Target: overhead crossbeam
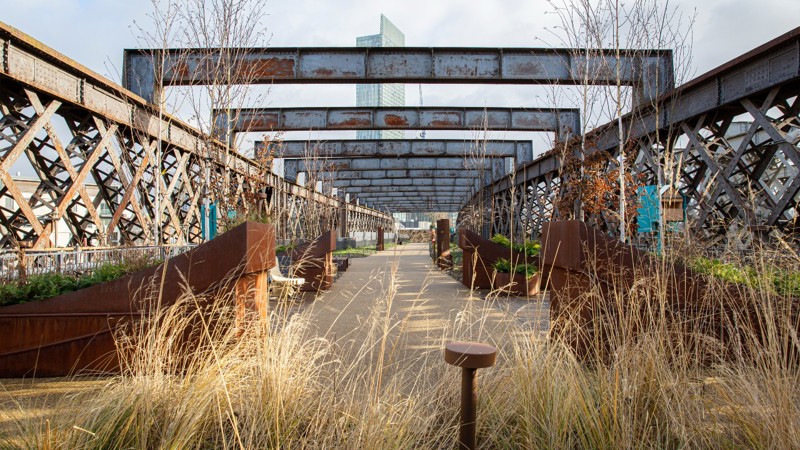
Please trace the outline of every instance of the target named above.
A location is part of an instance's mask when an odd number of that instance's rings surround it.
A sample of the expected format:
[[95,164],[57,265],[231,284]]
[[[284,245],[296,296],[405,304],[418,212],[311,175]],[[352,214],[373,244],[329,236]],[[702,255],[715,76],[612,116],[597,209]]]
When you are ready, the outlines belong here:
[[[688,200],[687,211],[698,234],[705,234],[713,242],[726,233],[728,224],[739,219],[754,229],[773,227],[783,230],[796,230],[800,195],[800,148],[790,134],[797,131],[800,90],[800,27],[791,31],[692,80],[659,99],[658,107],[641,108],[621,119],[627,142],[635,142],[639,153],[632,163],[637,172],[647,175],[649,184],[665,178],[662,156],[671,154],[679,160],[675,182],[682,195]],[[551,151],[516,171],[516,176],[497,180],[485,189],[493,195],[480,198],[476,194],[470,206],[488,211],[488,206],[479,202],[507,198],[517,211],[512,214],[497,214],[491,219],[494,232],[509,234],[513,223],[535,223],[527,230],[535,236],[543,222],[554,215],[558,189],[560,182],[560,164],[557,151]],[[613,121],[591,132],[587,138],[596,143],[595,149],[612,153],[618,149],[619,122]],[[518,201],[510,194],[531,191],[530,202]],[[521,219],[502,224],[503,216]],[[743,123],[745,128],[736,132],[737,124]],[[682,141],[685,147],[675,148]],[[493,205],[492,212],[500,209]]]
[[[322,219],[326,227],[335,228],[341,210],[346,210],[350,230],[366,231],[391,224],[391,217],[384,212],[356,206],[291,183],[266,171],[260,164],[226,148],[223,144],[171,116],[161,114],[156,107],[14,28],[0,22],[0,137],[0,217],[0,248],[10,248],[23,241],[41,249],[55,244],[56,223],[64,223],[71,236],[68,241],[58,241],[58,246],[73,245],[95,240],[101,245],[121,243],[132,245],[174,242],[202,242],[200,209],[205,197],[212,201],[222,199],[251,212],[257,188],[271,189],[277,236],[316,235]],[[10,175],[10,169],[19,163],[31,166],[35,174],[35,190],[31,196],[24,195],[18,181]],[[313,205],[319,213],[310,221],[303,222],[305,205]]]
[[[413,156],[424,157],[448,157],[502,158],[513,157],[518,164],[533,160],[533,146],[531,141],[507,140],[475,140],[421,139],[414,140],[402,139],[390,140],[329,140],[317,142],[307,141],[286,141],[270,146],[270,151],[274,151],[274,156],[286,158],[344,158]],[[264,150],[263,141],[255,141],[255,155],[261,155]]]
[[330,108],[309,107],[305,108],[265,108],[214,110],[213,115],[216,129],[221,130],[221,135],[228,135],[227,130],[233,133],[246,132],[329,130],[483,130],[557,132],[562,139],[580,132],[580,113],[578,109],[536,108],[428,107],[340,107]]
[[396,197],[375,195],[377,196],[358,196],[359,200],[371,203],[390,205],[415,205],[435,203],[438,204],[449,204],[458,205],[466,203],[464,198],[450,197],[433,197],[435,196],[420,198]]
[[333,187],[346,189],[350,187],[367,187],[406,186],[440,186],[463,187],[472,187],[481,184],[482,180],[465,178],[446,178],[424,177],[418,177],[413,179],[402,178],[386,179],[342,179],[336,178],[332,180]]
[[[642,100],[652,99],[673,88],[673,64],[671,50],[622,50],[617,72],[617,51],[612,49],[593,50],[587,55],[586,50],[563,48],[426,48],[414,47],[368,48],[362,47],[310,48],[259,48],[237,49],[238,57],[228,64],[223,61],[231,55],[215,49],[194,48],[172,49],[125,49],[123,59],[123,81],[126,87],[151,102],[157,97],[156,92],[161,85],[207,85],[224,80],[232,84],[365,83],[437,83],[452,84],[471,83],[494,84],[557,84],[576,85],[585,83],[607,85],[623,84],[636,86]],[[163,84],[154,79],[157,73],[163,73]],[[156,62],[162,65],[163,70],[155,70]]]
[[418,177],[423,178],[473,178],[482,175],[484,176],[484,180],[492,178],[492,172],[488,170],[463,169],[459,170],[413,169],[415,170],[346,170],[331,172],[315,172],[317,180],[361,180],[391,179],[414,178]]
[[454,199],[465,199],[465,193],[461,192],[449,192],[443,189],[439,191],[431,191],[415,193],[413,195],[408,192],[397,192],[391,191],[367,193],[356,193],[358,194],[349,193],[353,196],[360,198],[373,198],[377,197],[384,198],[402,198],[412,200],[426,199],[431,198]]
[[345,192],[352,195],[389,192],[404,193],[415,193],[426,194],[432,192],[444,192],[457,193],[461,195],[471,192],[472,186],[430,186],[375,186],[355,187],[340,188],[340,193]]
[[376,198],[374,199],[367,199],[365,203],[379,209],[384,208],[394,211],[403,212],[411,212],[434,211],[440,210],[445,211],[456,211],[465,203],[462,201],[451,201],[442,199],[436,200],[402,201],[404,200],[380,199]]
[[396,178],[403,175],[398,175],[397,171],[405,171],[422,170],[434,173],[441,171],[465,170],[474,172],[483,171],[500,176],[505,174],[506,161],[495,159],[474,159],[453,157],[445,158],[365,158],[343,159],[336,158],[319,160],[291,159],[284,160],[284,175],[287,180],[296,180],[299,173],[303,172],[326,173],[335,172],[335,178],[366,178],[364,177],[351,177],[350,173],[365,172],[375,172],[386,171],[389,178]]

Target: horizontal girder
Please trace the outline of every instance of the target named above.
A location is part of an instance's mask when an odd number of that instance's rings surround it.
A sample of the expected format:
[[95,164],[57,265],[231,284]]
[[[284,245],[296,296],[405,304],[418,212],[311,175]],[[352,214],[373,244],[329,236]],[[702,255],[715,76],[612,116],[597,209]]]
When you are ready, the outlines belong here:
[[476,177],[483,176],[485,181],[492,179],[492,174],[491,170],[476,170],[472,169],[450,170],[446,169],[442,170],[430,169],[414,169],[412,170],[345,170],[334,172],[316,172],[314,175],[318,181],[327,180],[365,180],[388,179],[394,179],[435,178],[463,178],[471,180]]
[[[285,179],[296,180],[298,174],[302,172],[330,172],[343,173],[342,178],[350,178],[347,174],[351,172],[364,171],[390,171],[394,174],[399,170],[469,170],[494,172],[501,176],[505,173],[505,161],[501,160],[480,159],[476,160],[452,157],[453,158],[369,158],[308,160],[300,159],[284,159],[284,169]],[[395,178],[402,175],[394,175]]]
[[[321,158],[366,157],[390,157],[405,156],[428,157],[459,157],[492,158],[509,157],[514,158],[518,164],[533,160],[533,146],[531,141],[499,140],[468,140],[422,139],[412,140],[400,139],[390,140],[329,140],[316,142],[312,141],[283,141],[270,148],[276,157],[295,158],[317,157]],[[255,146],[255,153],[260,156],[264,146],[262,141],[256,141]]]
[[408,178],[382,179],[339,179],[337,178],[332,180],[333,187],[346,189],[350,187],[367,187],[404,186],[419,186],[458,187],[472,187],[480,184],[480,180],[464,178],[445,178],[423,177],[417,177],[412,179]]
[[448,199],[458,199],[463,200],[466,195],[465,193],[449,192],[443,190],[439,192],[418,192],[414,193],[404,192],[394,192],[390,191],[367,193],[350,193],[351,197],[364,198],[402,198],[414,200],[435,198]]
[[[205,85],[223,82],[232,84],[361,83],[445,83],[449,84],[472,83],[495,84],[582,84],[587,81],[592,84],[616,85],[618,79],[624,84],[637,86],[643,99],[652,99],[671,89],[674,85],[672,55],[671,50],[623,50],[617,71],[617,51],[609,49],[594,50],[588,55],[581,49],[555,48],[427,48],[399,47],[385,48],[342,47],[338,48],[253,48],[232,50],[195,48],[177,49],[128,49],[124,50],[123,79],[125,86],[141,96],[153,101],[158,84],[155,73],[163,73],[163,85]],[[155,60],[163,64],[163,71],[155,71]]]
[[435,186],[367,186],[363,187],[355,187],[339,188],[340,192],[345,192],[349,194],[363,194],[388,192],[407,193],[419,193],[424,194],[432,192],[440,192],[457,193],[463,195],[471,191],[472,186],[447,186],[443,187]]
[[[623,133],[635,151],[635,159],[628,163],[652,185],[660,179],[673,184],[687,200],[687,212],[696,231],[710,238],[724,237],[729,225],[737,220],[753,230],[774,227],[784,231],[798,231],[797,219],[800,214],[800,150],[798,146],[800,82],[800,27],[789,32],[689,82],[660,98],[657,105],[637,109],[622,118]],[[559,150],[552,150],[516,171],[516,176],[495,181],[489,188],[493,195],[489,197],[474,196],[469,209],[476,211],[495,211],[483,232],[513,233],[523,229],[535,236],[542,222],[559,216],[556,206],[561,183],[569,184],[569,180],[560,180]],[[596,149],[615,155],[618,147],[619,123],[613,122],[597,129],[587,136],[587,140],[596,143]],[[501,213],[497,204],[504,202],[509,209]],[[666,177],[667,169],[671,174],[671,180]],[[608,170],[616,170],[612,163]]]
[[[9,248],[24,240],[38,248],[79,244],[94,241],[101,245],[114,244],[140,245],[171,242],[202,242],[200,209],[205,200],[246,213],[256,207],[256,190],[267,189],[272,193],[272,211],[278,237],[312,237],[322,229],[335,227],[345,210],[352,230],[366,231],[392,221],[386,213],[355,205],[346,205],[343,201],[297,185],[268,172],[261,164],[226,149],[225,145],[177,119],[160,113],[158,108],[15,29],[0,22],[0,137],[0,199],[0,247]],[[35,187],[29,197],[20,181],[9,173],[14,164],[31,165],[36,176],[22,181]],[[70,240],[57,242],[55,217],[67,227]],[[318,207],[314,217],[304,217],[302,210],[311,205]]]
[[491,130],[516,131],[557,132],[562,139],[580,132],[580,114],[578,109],[534,108],[432,107],[396,107],[316,107],[294,108],[257,108],[214,111],[215,128],[224,136],[230,123],[232,132],[306,131],[313,130]]

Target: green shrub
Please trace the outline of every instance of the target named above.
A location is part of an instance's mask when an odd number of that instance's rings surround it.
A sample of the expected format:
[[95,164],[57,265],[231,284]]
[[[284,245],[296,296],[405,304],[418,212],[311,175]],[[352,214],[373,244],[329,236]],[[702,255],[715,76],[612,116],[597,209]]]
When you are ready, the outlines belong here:
[[[522,264],[518,264],[513,268],[515,273],[520,274],[524,274],[526,278],[530,278],[537,273],[537,268],[532,265]],[[494,264],[493,266],[496,271],[502,273],[510,273],[512,269],[512,265],[510,261],[504,258],[499,258]]]
[[797,272],[793,273],[782,271],[776,271],[773,276],[772,283],[777,292],[782,295],[800,297],[800,273]]
[[688,261],[687,265],[693,270],[704,275],[711,276],[730,283],[742,284],[755,289],[767,289],[784,296],[795,296],[800,297],[800,273],[787,271],[775,268],[761,270],[757,270],[751,267],[739,267],[731,263],[725,263],[717,259],[702,257],[697,257]]
[[69,274],[51,273],[29,276],[27,284],[12,282],[0,284],[0,305],[8,305],[46,299],[116,279],[139,270],[159,264],[160,260],[147,257],[128,259],[121,262],[104,264],[96,269],[90,274],[79,276]]
[[496,233],[491,239],[491,241],[520,253],[524,253],[528,257],[532,257],[537,256],[540,252],[541,244],[537,241],[526,240],[524,243],[514,244],[512,245],[511,241],[506,237]]
[[509,239],[504,236],[499,234],[495,234],[491,239],[491,241],[500,245],[502,245],[506,247],[510,247],[511,243]]
[[505,273],[510,273],[511,269],[511,262],[504,258],[499,258],[493,265],[494,269],[498,272]]

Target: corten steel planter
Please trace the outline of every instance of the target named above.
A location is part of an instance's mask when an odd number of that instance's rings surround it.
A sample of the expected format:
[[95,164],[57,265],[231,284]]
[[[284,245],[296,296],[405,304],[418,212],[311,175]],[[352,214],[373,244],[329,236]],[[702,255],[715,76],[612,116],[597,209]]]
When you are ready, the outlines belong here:
[[377,238],[376,249],[377,251],[381,251],[385,250],[384,237],[384,228],[382,227],[378,227],[377,234]]
[[[742,352],[739,343],[751,334],[763,339],[763,330],[767,328],[762,316],[749,302],[730,299],[742,299],[739,286],[718,282],[711,288],[708,278],[680,265],[669,265],[578,221],[557,221],[543,224],[541,257],[544,268],[549,271],[551,336],[562,339],[573,348],[580,357],[609,357],[614,351],[609,337],[611,330],[623,317],[628,325],[625,331],[631,338],[650,330],[641,328],[652,326],[652,311],[658,311],[661,318],[660,326],[688,348],[697,351],[698,356],[713,355],[704,352],[708,345],[723,345],[725,356],[732,357]],[[647,299],[661,297],[635,305],[627,298],[619,298],[619,292],[630,292],[635,289],[658,290],[659,294],[644,292],[636,298]],[[796,300],[787,321],[797,327],[799,315]],[[780,333],[790,334],[798,331],[776,324]],[[708,342],[711,337],[716,343]]]
[[114,373],[120,370],[114,337],[117,326],[128,325],[153,312],[152,304],[160,292],[160,307],[166,307],[176,303],[187,287],[196,293],[235,289],[236,296],[219,296],[235,298],[238,323],[253,313],[266,314],[266,273],[274,264],[275,233],[272,225],[247,222],[156,267],[145,269],[112,281],[48,299],[0,308],[0,329],[4,330],[0,343],[0,377],[47,376],[65,376],[80,370]]
[[294,269],[293,276],[307,280],[299,290],[303,291],[317,291],[330,289],[333,282],[334,265],[332,252],[336,250],[336,230],[329,230],[324,232],[313,241],[300,245],[290,252]]
[[449,219],[441,219],[437,221],[436,238],[436,262],[440,269],[446,269],[452,266],[452,256],[450,252],[450,232]]
[[[462,269],[462,282],[465,286],[477,289],[493,289],[499,285],[493,282],[494,270],[493,265],[501,258],[511,261],[514,265],[526,263],[535,267],[542,273],[540,260],[539,256],[527,258],[525,254],[491,241],[462,227],[459,231],[459,247],[463,250]],[[545,277],[539,276],[542,289],[544,287]]]
[[513,275],[507,272],[496,272],[494,281],[496,288],[501,289],[512,295],[521,296],[535,296],[541,292],[541,273],[538,272],[529,278],[524,274],[515,273]]

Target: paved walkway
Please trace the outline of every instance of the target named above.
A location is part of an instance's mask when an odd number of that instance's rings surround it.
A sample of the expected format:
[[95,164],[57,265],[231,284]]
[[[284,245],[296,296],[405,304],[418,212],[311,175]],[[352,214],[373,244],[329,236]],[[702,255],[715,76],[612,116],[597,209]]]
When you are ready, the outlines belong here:
[[[467,287],[434,266],[429,255],[427,244],[407,244],[363,258],[350,258],[350,266],[334,284],[331,290],[322,294],[307,307],[319,336],[334,340],[347,358],[364,357],[387,366],[390,370],[393,365],[419,364],[420,360],[432,358],[440,359],[444,343],[453,340],[471,340],[491,343],[499,347],[509,340],[509,333],[523,332],[530,336],[534,328],[546,331],[547,301],[486,297],[486,293],[471,293]],[[376,356],[376,347],[383,357]]]
[[[341,366],[366,380],[363,386],[381,386],[376,377],[388,380],[392,374],[432,376],[447,368],[442,359],[442,350],[445,342],[453,340],[472,340],[490,343],[502,348],[509,343],[511,333],[521,333],[527,340],[547,331],[549,306],[546,298],[529,301],[513,298],[495,298],[484,292],[472,293],[462,284],[434,266],[428,254],[428,244],[407,244],[363,258],[350,258],[350,268],[340,276],[331,289],[312,300],[302,302],[290,308],[309,315],[317,335],[336,342],[336,357],[346,362]],[[45,416],[60,399],[104,385],[106,380],[93,380],[66,379],[8,380],[0,381],[0,433],[14,429],[15,420]],[[403,382],[409,377],[403,376],[394,381]],[[413,378],[413,385],[425,380]]]

